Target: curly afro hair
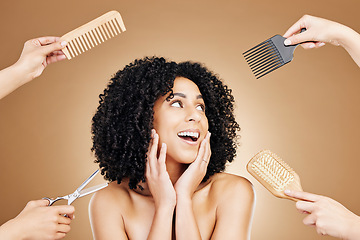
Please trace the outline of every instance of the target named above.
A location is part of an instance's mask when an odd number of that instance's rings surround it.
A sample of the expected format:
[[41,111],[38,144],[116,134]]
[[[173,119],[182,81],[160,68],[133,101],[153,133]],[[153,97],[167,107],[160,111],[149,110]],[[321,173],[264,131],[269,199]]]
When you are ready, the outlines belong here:
[[141,181],[145,181],[146,156],[151,138],[151,131],[153,127],[154,103],[160,97],[172,92],[172,88],[176,77],[184,77],[193,81],[198,87],[203,97],[206,107],[205,111],[209,124],[209,130],[212,134],[210,143],[212,153],[206,174],[203,181],[207,180],[213,174],[224,171],[227,162],[232,162],[236,154],[236,133],[240,128],[234,117],[234,99],[229,88],[214,74],[199,63],[187,62],[178,63],[157,57],[147,57],[142,59],[138,59],[126,66],[112,77],[107,87],[100,96],[99,106],[92,120],[92,134],[93,146],[91,150],[95,152],[96,162],[100,164],[101,172],[106,180],[121,182],[123,178],[129,178],[129,188],[135,189]]

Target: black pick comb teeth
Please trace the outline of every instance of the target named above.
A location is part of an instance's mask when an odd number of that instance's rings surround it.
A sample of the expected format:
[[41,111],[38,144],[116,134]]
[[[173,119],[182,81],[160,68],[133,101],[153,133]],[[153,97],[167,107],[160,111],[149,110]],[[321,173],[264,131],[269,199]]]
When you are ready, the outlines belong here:
[[[295,49],[298,45],[292,45],[288,46],[284,45],[285,38],[279,35],[276,35],[243,53],[243,55],[249,66],[257,79],[258,79],[282,66],[290,62],[293,58],[293,54]],[[302,29],[301,32],[305,31],[307,29]]]

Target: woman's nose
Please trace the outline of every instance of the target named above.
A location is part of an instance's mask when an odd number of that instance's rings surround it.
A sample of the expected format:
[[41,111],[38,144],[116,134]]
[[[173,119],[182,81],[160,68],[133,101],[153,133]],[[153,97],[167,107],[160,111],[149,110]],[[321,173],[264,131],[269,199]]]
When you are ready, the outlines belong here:
[[192,109],[188,111],[187,120],[188,121],[192,121],[199,122],[201,119],[201,115],[198,110],[194,109]]

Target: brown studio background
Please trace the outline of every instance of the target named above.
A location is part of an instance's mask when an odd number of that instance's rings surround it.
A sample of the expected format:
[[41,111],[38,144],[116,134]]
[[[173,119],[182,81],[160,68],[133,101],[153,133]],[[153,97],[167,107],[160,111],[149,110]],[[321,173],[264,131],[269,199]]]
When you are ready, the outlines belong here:
[[[74,59],[49,66],[41,77],[17,90],[0,101],[0,203],[1,209],[0,224],[17,215],[29,200],[62,195],[70,193],[89,175],[97,168],[90,150],[91,146],[90,124],[98,103],[98,96],[103,90],[112,74],[134,59],[148,55],[165,56],[176,61],[191,60],[202,62],[221,76],[232,89],[237,102],[236,115],[241,127],[241,142],[235,162],[228,167],[229,172],[241,175],[253,182],[257,197],[251,239],[333,239],[318,236],[314,230],[301,224],[303,216],[297,213],[293,202],[275,198],[245,171],[246,162],[258,151],[267,148],[278,154],[300,174],[304,190],[329,196],[337,200],[356,213],[360,214],[360,192],[357,187],[358,177],[358,150],[360,130],[360,70],[342,48],[327,46],[317,50],[307,51],[297,48],[293,62],[258,81],[254,78],[242,56],[242,52],[277,33],[281,34],[305,13],[338,21],[360,31],[358,12],[360,4],[357,0],[326,0],[314,1],[306,0],[299,2],[254,0],[232,1],[144,1],[100,1],[88,0],[47,2],[36,0],[30,1],[0,2],[1,41],[0,50],[1,58],[0,67],[5,68],[18,60],[24,41],[38,36],[51,35],[59,36],[114,8],[121,13],[128,31]],[[92,239],[87,209],[90,196],[75,201],[76,216],[67,239]],[[100,183],[102,179],[98,177],[95,182]]]

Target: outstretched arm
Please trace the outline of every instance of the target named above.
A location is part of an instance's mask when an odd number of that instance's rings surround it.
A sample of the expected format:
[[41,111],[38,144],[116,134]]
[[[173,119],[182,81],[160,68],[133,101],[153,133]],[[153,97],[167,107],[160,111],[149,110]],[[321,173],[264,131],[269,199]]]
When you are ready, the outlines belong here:
[[66,58],[61,49],[65,47],[67,43],[65,42],[59,42],[59,37],[42,37],[30,40],[29,40],[24,44],[24,48],[18,61],[14,64],[0,71],[0,99],[4,97],[19,87],[28,82],[41,75],[41,74],[47,65],[64,59]]
[[[348,27],[339,23],[321,18],[307,15],[305,15],[301,18],[287,30],[283,37],[287,38],[284,45],[290,45],[297,44],[302,42],[311,41],[306,43],[300,44],[306,49],[313,48],[317,48],[325,45],[325,43],[330,43],[337,46],[342,46],[349,54],[360,68],[360,34]],[[302,28],[307,28],[304,32],[297,34]]]
[[318,234],[324,235],[328,235],[339,238],[351,240],[360,239],[360,217],[351,212],[338,202],[330,198],[323,196],[305,192],[302,192],[285,190],[285,194],[292,197],[296,198],[300,200],[296,204],[296,208],[302,213],[307,214],[303,221],[304,224],[310,226],[315,226]]

